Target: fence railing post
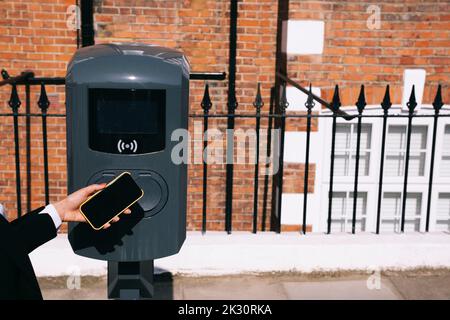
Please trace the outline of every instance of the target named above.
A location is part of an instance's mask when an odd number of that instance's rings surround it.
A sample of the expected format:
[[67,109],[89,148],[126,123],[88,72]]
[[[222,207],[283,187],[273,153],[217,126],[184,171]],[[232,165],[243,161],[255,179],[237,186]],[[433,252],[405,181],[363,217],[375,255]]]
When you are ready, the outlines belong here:
[[211,109],[212,105],[209,92],[209,85],[206,83],[203,98],[201,104],[204,113],[203,122],[203,148],[202,152],[203,158],[202,156],[203,168],[203,179],[202,184],[203,182],[202,199],[202,234],[206,233],[207,213],[207,155],[206,151],[208,140],[207,132],[208,128],[208,120],[209,110]]
[[46,206],[49,202],[49,183],[48,160],[48,152],[47,129],[47,111],[50,105],[50,101],[49,100],[46,92],[45,85],[41,82],[40,95],[38,101],[38,105],[41,110],[42,126],[42,137],[43,145],[44,167],[44,180],[45,196],[45,200]]
[[236,98],[236,90],[235,86],[236,74],[236,61],[237,39],[238,4],[238,0],[230,0],[230,21],[229,44],[229,68],[227,105],[229,116],[227,120],[227,151],[226,172],[225,225],[225,230],[229,235],[232,231],[233,191],[233,177],[234,167],[233,163],[234,159],[234,135],[228,135],[228,132],[234,131],[235,123],[235,118],[233,116],[238,105]]
[[384,167],[385,149],[386,138],[387,124],[388,114],[389,110],[392,105],[390,98],[390,88],[387,84],[385,94],[383,100],[381,104],[383,111],[383,126],[382,130],[381,155],[379,172],[378,193],[377,211],[376,230],[376,234],[379,234],[380,229],[381,217],[382,190],[383,178]]
[[336,84],[331,104],[330,105],[333,112],[332,117],[332,134],[330,162],[330,177],[328,199],[328,207],[327,230],[327,234],[331,234],[332,214],[333,188],[334,172],[335,148],[336,136],[336,129],[337,123],[336,125],[337,118],[336,113],[341,105],[339,94],[339,88]]
[[431,207],[432,189],[434,170],[435,155],[436,141],[437,131],[438,119],[440,110],[444,104],[442,100],[441,85],[439,85],[433,102],[434,114],[432,144],[430,167],[429,177],[428,190],[427,209],[426,214],[426,232],[429,232],[430,214]]
[[308,97],[305,106],[307,109],[307,123],[306,130],[305,165],[304,174],[303,197],[303,204],[302,227],[302,233],[306,235],[307,211],[308,189],[309,180],[308,182],[309,176],[309,167],[310,145],[311,123],[312,109],[315,105],[315,103],[312,94],[312,87],[310,83]]
[[281,95],[279,103],[279,107],[281,112],[280,125],[280,145],[279,152],[280,150],[279,159],[279,167],[277,175],[277,180],[276,201],[276,213],[278,214],[276,217],[276,227],[275,231],[280,234],[281,230],[281,220],[282,200],[283,182],[284,160],[284,148],[285,136],[286,114],[286,110],[289,105],[287,98],[286,87],[286,83],[283,83]]
[[415,94],[415,87],[413,84],[410,97],[407,103],[408,111],[408,122],[407,133],[406,148],[405,161],[404,174],[403,195],[402,200],[401,223],[401,232],[404,232],[405,221],[406,209],[407,191],[408,177],[410,154],[411,141],[412,125],[412,119],[414,114],[414,110],[417,105]]
[[[272,136],[273,118],[269,115],[272,115],[274,111],[275,107],[275,89],[273,86],[270,91],[269,113],[268,120],[267,134],[266,149],[265,173],[264,181],[263,202],[262,214],[261,229],[264,232],[266,229],[267,210],[268,206],[267,202],[268,198],[269,179],[270,169],[270,161],[266,161],[270,158],[272,143]],[[273,198],[272,201],[273,203]]]
[[14,139],[15,147],[15,162],[16,180],[17,214],[19,218],[22,214],[21,197],[21,181],[20,158],[19,134],[18,115],[18,111],[21,104],[20,98],[19,98],[16,84],[13,84],[10,99],[8,103],[13,112]]
[[262,98],[261,93],[260,83],[258,83],[257,89],[257,93],[253,104],[256,109],[255,120],[256,118],[256,137],[255,156],[254,179],[254,184],[253,207],[253,228],[252,232],[257,234],[257,227],[258,205],[258,198],[259,176],[259,167],[260,133],[260,116],[261,110],[264,105]]
[[27,82],[25,85],[25,106],[26,114],[25,118],[26,122],[25,124],[26,132],[26,179],[27,191],[26,204],[27,212],[31,212],[31,187],[32,183],[31,170],[31,120],[30,116],[31,108],[30,86]]
[[366,105],[365,93],[364,89],[364,85],[361,85],[361,87],[358,99],[356,103],[357,108],[358,112],[357,131],[356,153],[355,158],[355,169],[354,180],[353,203],[352,227],[352,234],[355,234],[356,224],[357,205],[358,195],[359,171],[360,149],[361,138],[362,122],[362,115],[364,108]]

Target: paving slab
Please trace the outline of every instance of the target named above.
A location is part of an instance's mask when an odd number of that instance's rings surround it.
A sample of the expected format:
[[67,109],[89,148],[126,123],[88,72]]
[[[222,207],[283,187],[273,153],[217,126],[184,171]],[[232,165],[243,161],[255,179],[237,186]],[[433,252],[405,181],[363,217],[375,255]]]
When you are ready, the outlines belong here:
[[450,275],[432,276],[424,276],[420,277],[414,276],[403,276],[402,275],[389,277],[391,281],[397,289],[406,299],[423,300],[433,299],[446,300],[450,300]]
[[262,300],[266,299],[273,300],[280,300],[288,298],[284,289],[282,283],[278,283],[269,278],[267,279],[248,276],[250,277],[217,277],[205,279],[199,278],[185,278],[181,283],[183,295],[183,299],[205,300],[214,299],[230,299],[243,300],[247,299]]
[[378,288],[369,288],[365,279],[359,280],[350,280],[328,281],[302,282],[285,282],[283,285],[289,299],[298,300],[379,300],[395,300],[403,298],[399,294],[392,289],[390,285],[385,282],[384,280]]

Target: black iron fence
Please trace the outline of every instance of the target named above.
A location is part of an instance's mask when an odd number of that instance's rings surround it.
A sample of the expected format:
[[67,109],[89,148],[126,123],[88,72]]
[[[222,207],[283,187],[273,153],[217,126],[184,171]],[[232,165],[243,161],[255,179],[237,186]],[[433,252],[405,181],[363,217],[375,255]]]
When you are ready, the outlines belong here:
[[[312,119],[331,118],[332,124],[328,194],[327,233],[331,233],[332,220],[336,150],[337,119],[356,120],[356,148],[353,186],[351,232],[355,234],[356,230],[360,170],[361,141],[362,127],[365,118],[382,118],[381,144],[376,217],[376,234],[380,233],[386,137],[389,118],[407,118],[406,150],[405,155],[401,209],[401,232],[405,232],[406,202],[408,187],[408,173],[411,150],[411,137],[414,118],[433,117],[432,143],[427,196],[425,231],[429,232],[431,204],[436,147],[438,119],[450,115],[440,113],[443,106],[441,85],[437,89],[433,104],[434,114],[416,114],[417,103],[413,86],[407,105],[408,109],[407,114],[392,114],[388,112],[392,105],[388,84],[381,104],[382,114],[368,114],[364,112],[366,106],[365,89],[362,84],[356,106],[357,113],[351,115],[341,109],[341,105],[338,86],[336,85],[331,103],[326,101],[312,93],[311,86],[308,90],[282,74],[276,74],[282,86],[278,98],[274,87],[271,91],[267,113],[264,109],[265,104],[262,98],[260,85],[258,84],[253,105],[255,109],[254,113],[236,113],[237,103],[235,99],[227,104],[234,104],[227,114],[210,114],[212,105],[208,84],[206,84],[201,105],[203,113],[191,113],[189,117],[203,119],[203,148],[207,146],[207,132],[210,118],[225,118],[235,128],[234,118],[249,118],[255,120],[256,143],[254,171],[254,179],[252,232],[265,231],[266,219],[270,216],[270,230],[281,233],[281,197],[283,188],[284,142],[286,127],[286,119],[306,119],[306,141],[304,155],[305,168],[303,181],[299,181],[303,186],[303,207],[298,209],[301,216],[301,233],[305,234],[307,229],[309,176]],[[46,85],[65,85],[65,78],[36,78],[32,72],[25,72],[16,77],[10,77],[6,71],[2,71],[3,81],[0,82],[0,86],[9,85],[11,89],[10,98],[8,102],[11,112],[0,113],[0,117],[12,117],[13,123],[17,212],[18,216],[22,215],[21,164],[20,160],[19,117],[25,117],[26,136],[25,136],[27,187],[26,199],[27,211],[31,210],[31,181],[30,170],[31,164],[30,119],[34,117],[42,118],[42,141],[44,160],[44,184],[45,202],[49,203],[49,180],[47,118],[52,117],[65,117],[65,114],[49,113],[50,102],[47,95]],[[267,139],[266,154],[268,158],[274,146],[272,142],[272,132],[276,127],[280,133],[279,139],[275,141],[279,150],[278,157],[279,170],[273,175],[264,175],[262,221],[258,221],[259,179],[261,165],[268,166],[266,162],[262,165],[260,160],[261,130],[267,130]],[[288,84],[307,94],[306,113],[287,113],[289,104],[286,95],[286,85]],[[202,231],[207,232],[208,210],[207,204],[208,192],[208,168],[207,159],[203,158],[202,207]],[[41,113],[31,113],[30,86],[40,86],[40,94],[37,103]],[[234,183],[233,174],[227,164],[227,176],[224,197],[225,201],[230,201]],[[226,74],[200,73],[191,75],[192,80],[223,80]],[[225,218],[225,231],[232,233],[232,206],[226,206]],[[21,112],[22,102],[18,94],[17,86],[25,86],[25,112]],[[267,127],[262,128],[261,121],[265,117],[268,121]],[[321,107],[327,108],[330,113],[317,113]],[[272,183],[272,190],[269,198],[269,183]],[[236,147],[231,143],[231,149]]]
[[[48,109],[50,105],[46,90],[46,85],[65,85],[65,78],[38,78],[34,77],[34,73],[30,71],[26,71],[15,77],[10,77],[6,71],[2,70],[1,74],[3,79],[0,83],[0,87],[9,84],[11,87],[11,92],[8,104],[11,110],[11,113],[0,113],[0,117],[13,117],[15,171],[16,198],[17,214],[20,218],[22,214],[22,195],[21,184],[22,180],[21,175],[20,147],[19,130],[19,117],[25,117],[26,136],[25,140],[26,158],[26,176],[27,174],[26,201],[27,211],[31,211],[31,194],[32,190],[31,181],[31,118],[37,117],[42,119],[42,134],[44,165],[44,185],[45,203],[48,204],[50,199],[48,156],[48,152],[47,119],[53,117],[65,117],[65,114],[56,114],[48,113]],[[37,103],[41,113],[31,113],[31,86],[40,86],[40,95]],[[20,107],[22,106],[22,102],[18,94],[17,86],[24,86],[25,90],[25,112],[20,112]]]

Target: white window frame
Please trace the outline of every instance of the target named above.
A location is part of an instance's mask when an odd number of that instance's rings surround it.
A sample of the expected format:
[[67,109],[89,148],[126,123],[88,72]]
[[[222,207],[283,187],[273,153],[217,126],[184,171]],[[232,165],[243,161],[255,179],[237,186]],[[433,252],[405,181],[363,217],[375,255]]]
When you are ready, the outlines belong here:
[[[408,186],[412,184],[421,184],[428,183],[429,172],[430,166],[431,157],[430,156],[431,152],[432,134],[432,118],[417,117],[412,119],[412,126],[426,126],[427,128],[426,147],[424,169],[424,176],[412,176],[409,171],[408,178]],[[388,118],[388,122],[387,126],[386,137],[388,140],[389,136],[389,126],[396,125],[405,126],[407,129],[408,122],[408,118]],[[389,176],[384,173],[383,180],[384,184],[403,184],[404,180],[404,175],[398,176]],[[389,150],[385,149],[385,165],[386,163],[386,156]],[[379,139],[381,139],[381,130],[379,135],[380,135]],[[376,137],[373,138],[377,139]]]
[[[436,206],[437,206],[439,199],[439,195],[441,194],[445,194],[449,195],[450,193],[450,191],[446,189],[447,190],[442,190],[442,192],[437,192],[437,199]],[[438,224],[437,223],[437,214],[436,217],[432,217],[434,218],[433,222],[434,222],[433,226],[433,230],[431,231],[439,231],[437,230],[436,229]],[[447,219],[445,219],[447,224],[450,224],[450,213],[447,217]],[[450,230],[448,226],[447,225],[447,229],[443,231],[450,234]],[[438,211],[439,210],[435,210],[435,215]],[[442,232],[442,230],[438,230],[441,232]],[[430,218],[432,218],[431,216]]]
[[[421,202],[420,213],[418,216],[420,219],[419,232],[425,232],[426,218],[426,209],[427,199],[428,185],[413,184],[411,185],[408,183],[407,193],[416,193],[421,194]],[[383,198],[385,193],[400,193],[400,217],[401,217],[403,198],[403,184],[400,185],[396,184],[390,184],[384,185],[383,183],[382,196]],[[383,217],[383,213],[381,210],[380,230],[382,230]],[[375,216],[376,214],[376,208],[375,210]],[[376,196],[378,197],[378,192]]]
[[[367,193],[366,204],[367,208],[366,217],[366,232],[371,232],[375,230],[376,218],[371,212],[371,208],[376,207],[377,199],[373,194],[377,194],[378,184],[374,184],[373,181],[378,181],[379,156],[376,156],[381,146],[381,139],[375,138],[375,132],[381,132],[382,128],[382,123],[379,118],[363,118],[363,124],[371,124],[371,143],[368,176],[359,175],[358,192],[363,192]],[[320,215],[317,230],[324,233],[327,229],[328,209],[328,200],[330,173],[330,158],[332,130],[332,117],[321,119],[326,124],[321,126],[324,130],[323,136],[324,138],[322,164],[323,162],[321,197],[322,197]],[[353,192],[354,188],[354,172],[347,176],[340,176],[334,175],[333,180],[333,192]],[[380,107],[378,106],[373,107],[367,106],[365,112],[375,114]],[[357,118],[348,121],[338,117],[336,123],[352,123],[357,124]],[[355,107],[349,107],[344,110],[349,113],[357,112]],[[332,114],[328,111],[323,111],[322,114]]]
[[[342,124],[346,125],[350,125],[350,128],[354,128],[350,132],[350,139],[349,148],[342,149],[349,158],[349,162],[348,166],[349,170],[349,175],[338,175],[335,170],[335,177],[340,177],[349,178],[350,176],[354,176],[354,166],[357,159],[353,160],[353,154],[357,155],[356,154],[357,134],[357,123],[351,121],[346,123],[341,121],[337,122],[337,126]],[[371,169],[370,164],[370,160],[373,155],[372,140],[371,141],[372,136],[373,124],[364,122],[362,126],[370,125],[370,133],[371,135],[367,138],[370,142],[371,148],[366,148],[361,145],[360,148],[360,154],[365,152],[369,154],[369,162],[368,175],[370,175],[370,171]],[[361,163],[359,166],[359,177],[366,177],[366,176],[361,169]],[[336,163],[336,158],[339,150],[335,147],[335,165]],[[353,144],[355,145],[355,149],[351,149]]]
[[[348,224],[348,228],[346,231],[346,233],[350,233],[352,230],[353,205],[353,197],[351,194],[354,192],[351,190],[344,191],[338,190],[340,191],[333,191],[333,193],[343,193],[347,196],[345,198],[347,203],[346,204],[346,209],[347,213],[344,217],[344,229],[345,227],[346,229]],[[359,215],[360,218],[364,217],[366,221],[365,227],[366,231],[363,232],[367,232],[367,229],[372,225],[368,222],[371,220],[371,217],[367,216],[367,210],[365,214]],[[361,193],[366,194],[366,211],[368,207],[368,199],[369,193],[365,191],[362,190],[358,190],[358,193]],[[338,220],[336,216],[337,215],[331,216],[332,220]],[[336,224],[338,222],[336,221],[332,221],[332,226]],[[362,232],[357,229],[356,233],[357,232]],[[356,217],[357,219],[358,217],[358,213]],[[358,199],[359,203],[360,199]]]
[[437,206],[440,193],[450,193],[450,177],[444,177],[440,176],[440,171],[442,162],[441,160],[444,153],[443,139],[441,138],[444,134],[446,125],[450,125],[450,117],[440,117],[438,121],[437,132],[435,160],[434,164],[433,179],[433,184],[431,197],[430,216],[430,220],[429,231],[432,232],[436,231]]
[[[375,232],[377,215],[379,171],[381,156],[380,152],[381,148],[382,128],[383,120],[380,116],[376,118],[363,118],[363,123],[372,123],[371,150],[371,154],[369,162],[369,176],[359,176],[358,192],[367,192],[366,232]],[[408,193],[422,193],[422,198],[420,216],[420,227],[419,232],[425,232],[428,195],[428,188],[431,154],[433,117],[413,117],[412,125],[422,125],[427,126],[426,151],[423,176],[414,176],[408,175]],[[323,129],[323,149],[320,196],[322,200],[320,204],[320,216],[316,221],[317,225],[312,227],[314,231],[327,232],[329,182],[330,174],[330,155],[332,135],[332,117],[319,119],[323,124],[319,127]],[[442,144],[445,125],[450,124],[450,117],[440,117],[438,122],[432,196],[430,215],[430,231],[434,231],[436,224],[436,209],[439,193],[450,192],[450,177],[439,177],[443,148]],[[389,176],[383,175],[383,196],[385,192],[403,193],[404,176]],[[354,177],[352,173],[351,176],[334,176],[333,192],[353,192],[354,184]],[[408,117],[398,118],[388,117],[388,125],[408,125]],[[365,107],[364,114],[376,114],[381,115],[383,111],[378,104]],[[433,106],[429,105],[422,105],[417,114],[434,114]],[[406,114],[400,105],[393,105],[389,114]],[[356,107],[342,107],[348,114],[356,114]],[[357,118],[347,121],[337,117],[337,123],[357,123]],[[445,107],[441,110],[441,114],[450,113],[450,108]],[[327,110],[323,110],[321,114],[332,114]]]
[[[404,177],[404,173],[406,157],[406,153],[407,145],[406,147],[408,127],[407,124],[388,124],[386,141],[387,141],[385,152],[385,168],[384,173],[386,177],[395,177],[400,178]],[[388,146],[391,135],[389,131],[394,127],[399,127],[403,129],[401,133],[404,133],[404,148],[389,149]],[[401,160],[400,162],[402,165],[400,171],[402,171],[402,175],[397,175],[389,176],[386,171],[389,156],[400,156]],[[410,153],[409,168],[411,165],[411,156],[413,156],[418,152],[420,156],[424,154],[423,171],[423,175],[413,175],[411,168],[409,169],[408,176],[415,177],[423,177],[426,173],[425,169],[427,154],[427,141],[425,141],[425,148],[414,148],[414,141],[410,148]],[[412,124],[413,129],[419,127],[424,127],[426,130],[426,139],[429,135],[429,125]]]

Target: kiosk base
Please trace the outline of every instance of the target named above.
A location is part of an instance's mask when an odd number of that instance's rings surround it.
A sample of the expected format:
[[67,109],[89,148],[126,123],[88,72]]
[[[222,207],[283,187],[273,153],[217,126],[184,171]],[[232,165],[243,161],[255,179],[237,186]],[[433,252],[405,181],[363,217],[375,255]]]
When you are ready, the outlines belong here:
[[154,263],[153,259],[148,261],[128,262],[120,262],[108,261],[108,274],[107,278],[108,286],[108,299],[122,299],[126,300],[139,299],[148,299],[153,297],[154,293],[153,281]]

